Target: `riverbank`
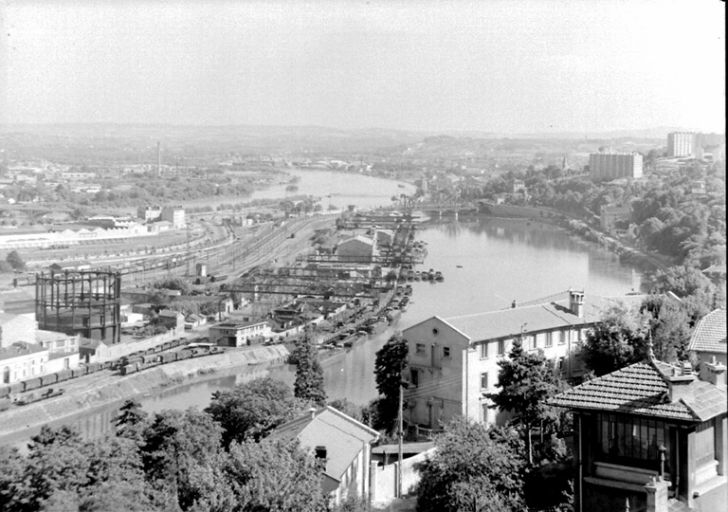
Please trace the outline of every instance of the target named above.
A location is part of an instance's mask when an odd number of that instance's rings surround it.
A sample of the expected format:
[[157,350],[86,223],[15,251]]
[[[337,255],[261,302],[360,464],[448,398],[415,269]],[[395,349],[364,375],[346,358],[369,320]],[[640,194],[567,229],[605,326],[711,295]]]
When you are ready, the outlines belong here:
[[16,407],[0,413],[0,445],[10,441],[19,434],[27,437],[27,431],[37,429],[43,425],[87,413],[132,398],[136,398],[170,388],[221,377],[231,373],[244,373],[283,364],[290,353],[284,345],[274,345],[227,351],[221,354],[213,355],[197,360],[189,360],[179,361],[127,376],[120,377],[109,372],[81,380],[59,397],[21,407]]
[[562,227],[571,234],[575,235],[588,242],[592,242],[597,244],[618,256],[622,263],[635,265],[648,270],[663,269],[671,265],[670,259],[662,255],[650,253],[630,245],[606,233],[591,226],[585,221],[570,214],[548,207],[525,206],[500,204],[498,205],[489,203],[484,205],[483,212],[486,216],[513,220],[518,219],[548,223]]

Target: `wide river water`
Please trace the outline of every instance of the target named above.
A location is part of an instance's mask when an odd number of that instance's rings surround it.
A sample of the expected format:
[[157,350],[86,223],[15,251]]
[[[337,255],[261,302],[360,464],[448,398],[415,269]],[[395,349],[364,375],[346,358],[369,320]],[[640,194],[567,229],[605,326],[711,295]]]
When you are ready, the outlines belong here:
[[[512,300],[519,302],[554,295],[573,287],[585,290],[586,294],[621,295],[639,287],[639,273],[633,268],[620,264],[615,256],[596,246],[575,239],[559,228],[535,221],[513,220],[480,217],[475,220],[427,225],[417,233],[417,238],[427,243],[428,255],[422,268],[440,270],[444,276],[443,283],[413,282],[413,298],[408,309],[393,329],[401,330],[433,315],[445,317],[510,307]],[[361,208],[391,204],[391,195],[413,192],[412,186],[401,187],[395,182],[363,176],[322,171],[294,171],[300,178],[297,193],[331,197],[331,202],[337,206],[356,205]],[[373,372],[375,354],[394,330],[388,330],[323,363],[326,389],[329,399],[345,398],[363,405],[376,396]],[[141,398],[142,405],[150,412],[191,407],[205,408],[215,390],[229,388],[253,376],[234,375],[167,389],[154,395]],[[67,420],[89,437],[108,431],[115,408],[110,406],[102,411]],[[293,383],[293,370],[286,365],[268,371],[270,376]],[[284,186],[269,190],[265,197],[282,198],[288,196]]]

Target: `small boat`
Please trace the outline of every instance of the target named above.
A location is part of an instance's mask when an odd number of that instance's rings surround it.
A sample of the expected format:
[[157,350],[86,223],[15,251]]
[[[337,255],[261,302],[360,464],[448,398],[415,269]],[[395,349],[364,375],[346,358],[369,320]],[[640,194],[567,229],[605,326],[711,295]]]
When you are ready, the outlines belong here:
[[464,267],[461,265],[456,265],[456,268],[460,268],[460,269]]
[[416,281],[420,281],[421,279],[421,275],[420,271],[416,271],[414,275],[414,280]]
[[435,274],[435,280],[440,282],[444,280],[444,278],[441,272],[439,271],[438,270]]

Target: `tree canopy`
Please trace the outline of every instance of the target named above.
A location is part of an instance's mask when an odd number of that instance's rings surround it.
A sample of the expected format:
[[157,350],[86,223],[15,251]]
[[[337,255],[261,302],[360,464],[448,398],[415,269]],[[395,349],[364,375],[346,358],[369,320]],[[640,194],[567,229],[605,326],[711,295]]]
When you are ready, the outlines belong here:
[[406,365],[408,349],[407,342],[402,338],[401,333],[396,333],[388,340],[376,354],[375,365],[375,379],[380,398],[376,403],[376,416],[378,421],[375,427],[390,430],[393,426],[398,414],[398,404],[399,392],[403,377],[403,371]]
[[420,468],[421,479],[416,490],[418,512],[450,512],[463,511],[498,512],[517,509],[523,506],[523,480],[527,464],[525,459],[523,442],[514,429],[493,427],[489,429],[482,424],[469,422],[461,418],[456,418],[446,426],[444,432],[435,439],[437,450],[434,456],[423,462]]

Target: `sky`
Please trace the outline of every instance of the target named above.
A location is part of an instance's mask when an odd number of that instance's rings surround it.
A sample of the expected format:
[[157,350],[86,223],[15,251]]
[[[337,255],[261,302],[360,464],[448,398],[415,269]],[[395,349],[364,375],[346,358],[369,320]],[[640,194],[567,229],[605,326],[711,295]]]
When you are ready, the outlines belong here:
[[423,131],[477,131],[505,133],[593,132],[666,126],[702,131],[725,131],[725,4],[718,0],[591,0],[387,1],[331,0],[307,1],[103,0],[0,0],[0,123],[121,123],[207,125],[315,125],[349,129],[384,128]]

